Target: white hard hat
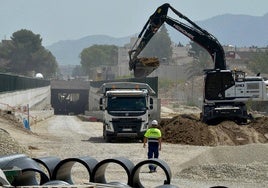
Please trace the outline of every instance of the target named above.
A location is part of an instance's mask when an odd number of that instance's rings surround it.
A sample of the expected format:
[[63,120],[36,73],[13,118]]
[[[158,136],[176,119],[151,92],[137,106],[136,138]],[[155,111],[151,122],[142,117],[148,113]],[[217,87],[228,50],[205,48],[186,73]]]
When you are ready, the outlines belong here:
[[154,120],[150,123],[153,125],[158,125],[158,124],[157,120]]

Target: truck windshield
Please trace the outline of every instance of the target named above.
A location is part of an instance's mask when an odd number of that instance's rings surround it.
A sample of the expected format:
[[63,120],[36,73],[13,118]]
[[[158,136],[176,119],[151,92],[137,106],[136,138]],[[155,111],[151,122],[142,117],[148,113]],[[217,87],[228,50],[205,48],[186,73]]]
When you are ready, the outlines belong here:
[[145,97],[120,97],[110,96],[112,97],[108,97],[108,101],[107,108],[108,111],[142,111],[146,110],[146,101]]

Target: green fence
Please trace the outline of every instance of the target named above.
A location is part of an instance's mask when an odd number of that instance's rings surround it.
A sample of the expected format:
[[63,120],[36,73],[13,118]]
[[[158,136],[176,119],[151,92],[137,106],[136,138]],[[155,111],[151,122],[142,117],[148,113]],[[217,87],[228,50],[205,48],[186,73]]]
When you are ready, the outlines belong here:
[[36,78],[26,77],[15,75],[0,73],[0,92],[4,92],[13,91],[30,89],[48,86],[50,85],[50,81],[48,80],[40,79]]

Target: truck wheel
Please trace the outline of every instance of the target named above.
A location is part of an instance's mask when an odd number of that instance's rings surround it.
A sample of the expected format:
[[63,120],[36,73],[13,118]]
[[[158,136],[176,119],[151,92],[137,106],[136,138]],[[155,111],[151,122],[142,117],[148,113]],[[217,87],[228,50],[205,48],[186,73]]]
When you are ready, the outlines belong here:
[[240,118],[235,122],[239,125],[246,125],[248,120],[246,119],[248,118]]
[[107,143],[110,143],[112,139],[111,137],[106,135],[104,138]]
[[203,116],[203,113],[200,113],[200,121],[204,123],[208,123],[206,122],[208,121],[206,117]]

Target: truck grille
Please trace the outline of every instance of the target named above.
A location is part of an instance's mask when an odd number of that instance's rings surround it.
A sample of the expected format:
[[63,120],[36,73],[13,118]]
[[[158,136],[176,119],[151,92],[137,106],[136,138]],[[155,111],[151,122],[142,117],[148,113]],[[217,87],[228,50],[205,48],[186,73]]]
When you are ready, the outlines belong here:
[[123,119],[114,118],[113,120],[112,118],[113,127],[116,132],[139,132],[141,127],[142,122],[141,119],[133,118],[121,118]]
[[108,111],[108,113],[114,116],[131,116],[129,117],[134,116],[140,116],[146,113],[146,111]]

